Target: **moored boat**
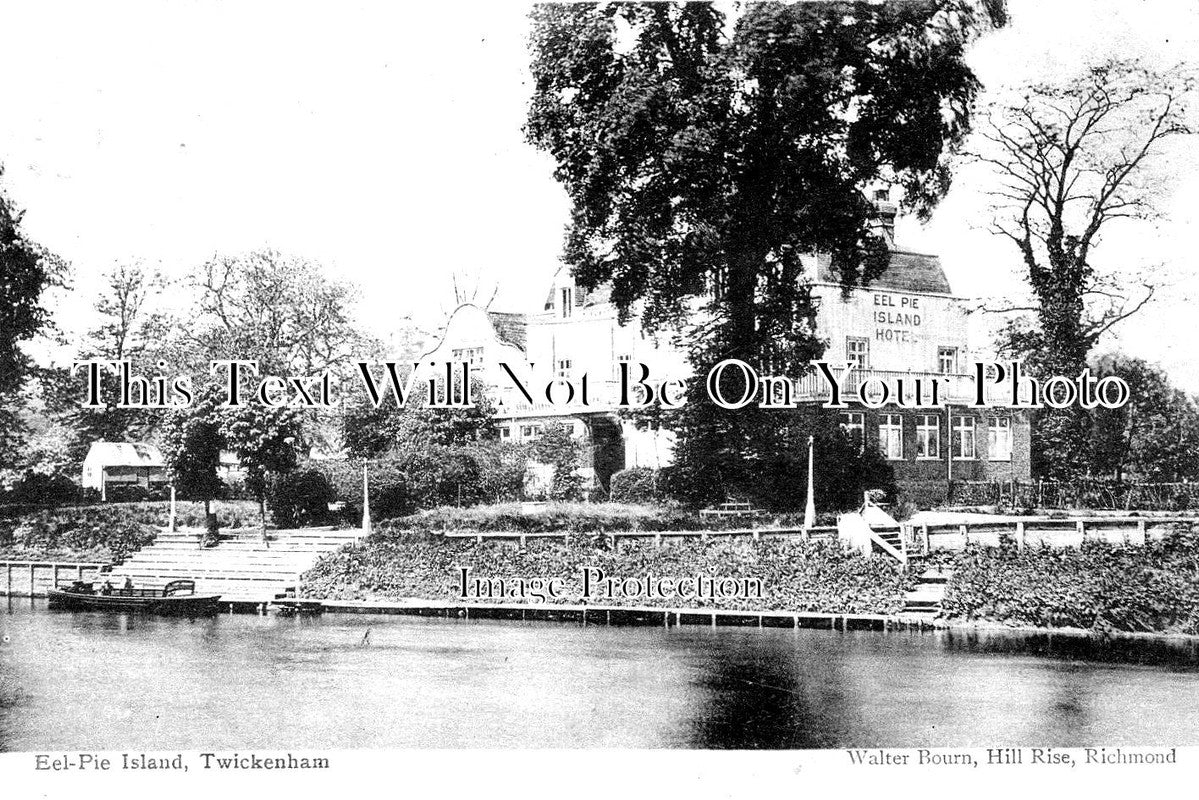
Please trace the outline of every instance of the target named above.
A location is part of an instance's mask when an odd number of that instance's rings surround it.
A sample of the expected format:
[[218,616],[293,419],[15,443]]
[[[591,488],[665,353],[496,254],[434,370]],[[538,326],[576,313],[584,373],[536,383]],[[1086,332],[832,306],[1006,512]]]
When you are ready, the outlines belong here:
[[97,590],[94,584],[76,582],[66,589],[50,589],[47,594],[51,609],[81,610],[132,611],[156,614],[174,614],[192,616],[208,615],[217,613],[220,595],[196,594],[194,580],[175,580],[166,584],[162,589],[114,588],[107,587]]

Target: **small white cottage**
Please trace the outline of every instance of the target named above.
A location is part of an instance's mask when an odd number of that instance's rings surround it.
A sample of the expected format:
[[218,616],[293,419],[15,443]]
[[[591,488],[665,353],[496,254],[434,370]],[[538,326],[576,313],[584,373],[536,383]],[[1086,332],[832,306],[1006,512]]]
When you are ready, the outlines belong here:
[[157,447],[146,443],[110,442],[100,441],[92,444],[83,463],[81,485],[85,488],[92,488],[100,491],[102,496],[106,498],[108,488],[115,486],[140,487],[147,489],[156,488],[166,483],[166,475],[163,456]]

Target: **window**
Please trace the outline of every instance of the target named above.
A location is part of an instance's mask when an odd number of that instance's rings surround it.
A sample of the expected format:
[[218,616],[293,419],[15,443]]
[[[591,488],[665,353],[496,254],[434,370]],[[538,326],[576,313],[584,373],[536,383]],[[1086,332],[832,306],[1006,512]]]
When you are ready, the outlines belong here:
[[471,347],[469,348],[458,348],[452,350],[452,360],[455,362],[467,362],[472,366],[480,366],[483,362],[483,347]]
[[938,347],[938,371],[942,374],[955,374],[958,370],[958,349],[955,347]]
[[499,429],[499,434],[501,439],[509,439],[511,436],[511,428],[508,426],[501,426]]
[[564,318],[571,316],[573,305],[573,292],[571,287],[561,288],[561,316]]
[[866,369],[868,366],[868,354],[869,340],[865,338],[851,337],[847,337],[846,344],[846,358],[848,362],[853,364],[856,369]]
[[879,435],[879,442],[880,450],[885,457],[890,460],[903,460],[902,417],[898,414],[884,414],[880,416]]
[[975,421],[974,417],[958,417],[953,419],[953,440],[952,445],[954,458],[971,459],[976,458]]
[[1012,438],[1011,419],[1006,417],[989,418],[988,425],[988,456],[990,460],[1010,460],[1012,455]]
[[534,425],[522,425],[520,429],[522,439],[531,439],[541,436],[543,432],[543,427],[539,423]]
[[864,414],[859,412],[846,412],[841,414],[841,427],[849,437],[857,445],[858,452],[862,452],[864,448]]
[[572,366],[572,359],[559,359],[557,362],[557,377],[569,379]]
[[939,459],[940,455],[939,438],[939,418],[935,415],[917,415],[917,437],[916,441],[917,449],[916,455],[918,459]]
[[620,364],[623,363],[631,362],[631,356],[626,353],[619,354],[614,358],[612,379],[615,381],[620,379]]

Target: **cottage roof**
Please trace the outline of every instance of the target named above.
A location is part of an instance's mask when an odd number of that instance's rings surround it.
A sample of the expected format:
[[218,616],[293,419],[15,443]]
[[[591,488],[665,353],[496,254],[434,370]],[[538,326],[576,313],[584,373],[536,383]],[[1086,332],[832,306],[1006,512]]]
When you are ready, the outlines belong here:
[[164,460],[162,454],[156,446],[146,443],[113,442],[99,441],[92,444],[85,460],[101,467],[164,467]]

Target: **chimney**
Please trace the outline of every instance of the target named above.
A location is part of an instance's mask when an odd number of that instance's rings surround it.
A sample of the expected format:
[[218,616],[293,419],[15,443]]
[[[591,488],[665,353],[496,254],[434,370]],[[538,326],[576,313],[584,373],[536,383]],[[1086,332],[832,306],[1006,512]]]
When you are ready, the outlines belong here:
[[876,212],[876,226],[881,232],[889,247],[895,247],[895,221],[898,209],[897,204],[891,201],[889,188],[880,188],[873,191],[872,199]]

